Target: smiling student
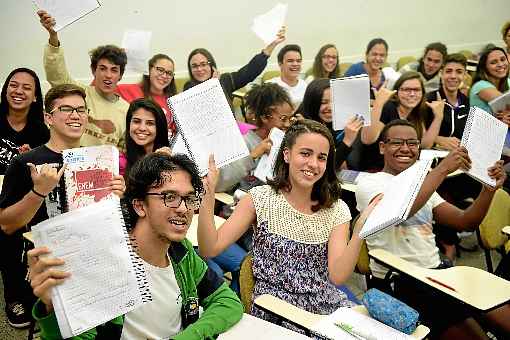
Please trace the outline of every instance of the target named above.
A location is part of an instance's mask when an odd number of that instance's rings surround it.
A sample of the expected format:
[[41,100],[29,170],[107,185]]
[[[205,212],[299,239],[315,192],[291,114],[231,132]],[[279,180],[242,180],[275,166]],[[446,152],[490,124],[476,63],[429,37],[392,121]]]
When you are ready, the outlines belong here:
[[93,85],[80,84],[73,80],[66,67],[63,49],[60,44],[57,32],[54,30],[55,20],[50,14],[43,10],[37,11],[41,24],[48,32],[49,40],[44,51],[44,66],[48,82],[53,86],[61,84],[72,83],[81,87],[85,90],[87,107],[89,110],[88,125],[81,139],[80,146],[87,146],[107,144],[117,146],[121,152],[124,147],[125,117],[129,104],[115,93],[116,88],[123,75],[127,61],[127,57],[124,51],[118,47],[113,45],[100,46],[90,52],[91,70],[93,77]]
[[[358,233],[372,207],[363,213],[355,227],[352,238],[349,242],[349,222],[351,218],[349,208],[339,197],[341,189],[335,173],[335,150],[333,138],[325,125],[306,119],[292,124],[287,130],[276,160],[274,178],[269,184],[253,188],[240,201],[227,221],[217,230],[214,224],[214,193],[218,172],[211,156],[209,166],[209,171],[205,181],[205,194],[199,211],[198,240],[200,253],[205,257],[216,256],[254,225],[253,252],[253,272],[255,280],[253,299],[262,294],[271,294],[313,313],[328,314],[340,307],[352,305],[345,294],[334,286],[344,282],[351,274],[357,260],[361,243]],[[273,317],[253,305],[251,314],[275,322]]]
[[339,58],[339,54],[337,49],[334,44],[327,44],[322,46],[315,57],[314,62],[312,68],[312,74],[307,77],[305,81],[309,83],[315,79],[326,78],[331,79],[340,78]]

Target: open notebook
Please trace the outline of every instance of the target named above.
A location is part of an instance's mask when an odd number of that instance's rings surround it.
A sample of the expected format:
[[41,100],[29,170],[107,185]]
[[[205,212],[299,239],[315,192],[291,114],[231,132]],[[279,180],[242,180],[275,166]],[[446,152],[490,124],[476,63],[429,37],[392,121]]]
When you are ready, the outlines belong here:
[[202,177],[208,173],[208,159],[210,154],[214,154],[216,166],[220,168],[249,155],[248,149],[237,125],[218,78],[212,78],[168,99],[168,104],[174,114],[178,132],[182,137],[188,153],[197,165]]
[[52,251],[51,256],[63,259],[66,263],[60,269],[73,274],[62,283],[52,289],[52,300],[61,334],[65,338],[77,335],[134,309],[142,304],[151,300],[150,286],[143,263],[134,250],[125,227],[119,202],[106,200],[65,213],[40,223],[32,227],[33,240],[36,247],[46,246]]
[[[321,319],[311,327],[311,331],[322,338],[337,340],[367,339],[374,340],[384,340],[388,339],[395,340],[410,340],[414,338],[388,326],[378,321],[360,313],[350,308],[342,307],[331,314]],[[342,327],[352,327],[352,333],[343,330]]]
[[370,84],[369,77],[365,74],[363,75],[333,79],[330,80],[332,102],[333,122],[333,130],[343,130],[350,119],[355,116],[362,118],[364,121],[364,126],[370,126]]
[[272,146],[270,150],[269,154],[263,154],[260,159],[254,172],[254,176],[261,180],[261,181],[265,182],[269,179],[273,179],[273,171],[277,156],[285,134],[283,131],[277,128],[272,128],[269,134],[269,138],[270,138],[272,142]]
[[391,179],[383,191],[384,196],[368,217],[359,234],[359,237],[365,239],[387,228],[398,224],[406,220],[410,210],[418,194],[431,165],[432,160],[418,160],[416,163]]
[[466,123],[460,145],[465,147],[472,162],[470,171],[465,172],[475,179],[483,183],[493,187],[496,185],[496,181],[488,176],[487,169],[492,166],[500,159],[508,130],[508,126],[490,114],[477,107],[471,107]]
[[100,3],[96,0],[32,0],[39,10],[40,9],[47,11],[55,19],[56,23],[54,28],[57,32],[85,16],[100,7]]

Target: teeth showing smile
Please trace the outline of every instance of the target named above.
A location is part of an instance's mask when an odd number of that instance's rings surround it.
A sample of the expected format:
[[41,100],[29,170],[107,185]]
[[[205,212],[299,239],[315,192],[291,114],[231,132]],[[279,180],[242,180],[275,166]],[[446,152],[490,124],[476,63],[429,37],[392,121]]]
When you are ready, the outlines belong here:
[[72,127],[75,128],[79,128],[83,125],[82,124],[78,123],[68,123],[67,125]]
[[174,220],[172,219],[168,221],[171,223],[179,229],[184,229],[188,226],[187,225],[186,221],[180,220]]
[[308,177],[313,177],[315,174],[312,172],[307,170],[303,170],[304,175]]
[[409,156],[396,156],[397,159],[404,160],[410,160],[413,158]]
[[23,101],[25,99],[23,99],[19,97],[12,97],[13,100],[19,102]]

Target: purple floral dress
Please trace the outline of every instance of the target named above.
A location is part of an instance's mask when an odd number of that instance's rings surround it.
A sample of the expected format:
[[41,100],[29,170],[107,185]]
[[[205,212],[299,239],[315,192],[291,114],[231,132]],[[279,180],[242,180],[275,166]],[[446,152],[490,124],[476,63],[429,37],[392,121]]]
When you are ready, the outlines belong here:
[[[255,207],[257,219],[257,226],[254,233],[253,246],[253,271],[255,279],[253,299],[262,294],[270,294],[308,311],[317,314],[329,314],[340,307],[353,305],[342,291],[336,288],[334,284],[329,281],[327,252],[329,235],[335,226],[350,221],[351,217],[347,205],[341,200],[336,201],[331,208],[322,209],[310,215],[299,212],[290,205],[281,193],[276,193],[269,185],[252,188],[250,192]],[[270,315],[253,305],[251,314],[263,319],[274,322]]]

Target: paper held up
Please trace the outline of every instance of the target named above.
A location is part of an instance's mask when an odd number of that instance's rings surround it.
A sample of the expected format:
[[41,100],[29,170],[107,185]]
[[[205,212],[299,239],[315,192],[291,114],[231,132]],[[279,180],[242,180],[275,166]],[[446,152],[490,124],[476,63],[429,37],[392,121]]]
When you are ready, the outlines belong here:
[[122,42],[122,46],[126,52],[128,63],[127,61],[126,69],[137,73],[147,73],[148,69],[147,62],[151,53],[151,47],[150,49],[152,35],[152,31],[132,30],[130,29],[125,31]]
[[253,23],[251,28],[254,33],[262,40],[267,44],[269,44],[275,40],[280,29],[285,23],[286,15],[287,17],[288,5],[286,4],[279,3],[269,11],[263,14],[258,16],[253,19]]
[[77,21],[90,13],[100,7],[100,3],[96,0],[33,0],[33,2],[39,10],[44,10],[54,18],[56,22],[54,29],[57,32],[69,25]]

